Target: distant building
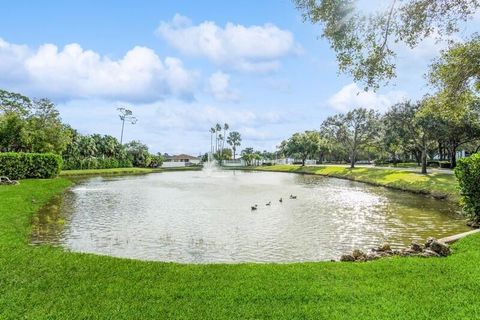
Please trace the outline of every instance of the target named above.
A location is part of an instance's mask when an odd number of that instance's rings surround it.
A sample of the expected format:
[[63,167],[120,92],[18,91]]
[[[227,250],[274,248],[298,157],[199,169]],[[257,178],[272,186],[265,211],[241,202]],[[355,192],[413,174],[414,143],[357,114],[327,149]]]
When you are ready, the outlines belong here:
[[166,156],[164,162],[162,166],[165,167],[175,167],[188,166],[198,164],[200,163],[200,158],[192,156],[185,154],[180,154],[178,155]]

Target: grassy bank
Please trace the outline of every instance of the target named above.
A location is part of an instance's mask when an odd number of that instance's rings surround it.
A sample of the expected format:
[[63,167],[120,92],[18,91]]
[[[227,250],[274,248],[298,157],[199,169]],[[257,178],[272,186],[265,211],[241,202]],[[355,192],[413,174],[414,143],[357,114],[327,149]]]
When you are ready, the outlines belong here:
[[59,176],[67,177],[74,176],[97,175],[136,174],[143,174],[157,172],[178,171],[182,171],[201,170],[201,166],[191,166],[187,167],[183,167],[161,168],[138,168],[134,167],[130,168],[124,168],[102,169],[94,169],[72,170],[62,170]]
[[53,196],[69,187],[72,183],[64,177],[52,180],[26,180],[15,186],[0,186],[0,297],[0,319],[179,319],[241,319],[250,318],[315,319],[471,319],[479,318],[478,284],[480,280],[480,235],[471,236],[454,245],[454,255],[444,259],[396,258],[366,263],[332,263],[213,265],[182,265],[170,263],[146,262],[67,252],[57,247],[28,245],[29,227],[32,215]]
[[290,172],[321,175],[352,180],[382,186],[433,196],[437,198],[447,198],[450,200],[458,202],[459,198],[458,185],[456,178],[453,174],[436,172],[423,175],[418,172],[404,171],[398,169],[370,168],[363,167],[351,169],[345,166],[307,166],[303,167],[298,165],[277,165],[271,166],[254,167],[250,169],[256,170],[282,172]]

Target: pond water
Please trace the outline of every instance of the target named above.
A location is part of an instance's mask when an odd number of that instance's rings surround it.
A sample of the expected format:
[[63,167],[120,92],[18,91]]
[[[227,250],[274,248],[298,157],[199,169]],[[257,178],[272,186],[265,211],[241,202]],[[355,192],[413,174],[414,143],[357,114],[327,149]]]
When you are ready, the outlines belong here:
[[[441,237],[469,230],[464,222],[446,202],[404,192],[333,178],[285,173],[233,171],[188,171],[151,174],[142,176],[98,177],[82,180],[68,192],[45,207],[34,217],[32,243],[47,243],[64,246],[68,250],[147,260],[170,261],[185,263],[292,262],[338,259],[340,255],[356,248],[367,249],[388,242],[394,247],[406,246],[413,240],[422,241],[430,236]],[[258,210],[250,210],[253,204],[258,204]],[[289,199],[290,194],[296,195],[297,199]]]

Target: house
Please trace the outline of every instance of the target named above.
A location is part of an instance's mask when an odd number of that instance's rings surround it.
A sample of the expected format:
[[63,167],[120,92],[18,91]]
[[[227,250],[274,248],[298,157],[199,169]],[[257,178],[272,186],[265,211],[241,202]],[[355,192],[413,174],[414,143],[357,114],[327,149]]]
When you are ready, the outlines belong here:
[[166,156],[164,162],[162,166],[165,167],[175,167],[188,166],[198,164],[200,163],[200,158],[192,156],[185,154],[180,154],[178,155]]

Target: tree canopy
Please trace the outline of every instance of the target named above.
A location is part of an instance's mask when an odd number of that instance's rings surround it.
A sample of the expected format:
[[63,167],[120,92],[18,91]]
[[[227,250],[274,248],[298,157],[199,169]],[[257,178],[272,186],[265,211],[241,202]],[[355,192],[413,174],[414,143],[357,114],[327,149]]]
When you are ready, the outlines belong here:
[[395,49],[393,44],[402,43],[411,48],[415,48],[421,41],[428,37],[434,37],[438,40],[447,40],[458,31],[461,23],[470,20],[480,7],[480,0],[390,0],[387,7],[373,14],[362,13],[356,6],[356,0],[293,0],[305,19],[315,24],[319,23],[323,26],[322,37],[326,38],[335,52],[340,72],[352,75],[355,81],[363,84],[366,89],[377,89],[381,85],[387,83],[396,76]]

